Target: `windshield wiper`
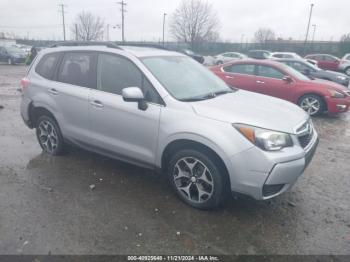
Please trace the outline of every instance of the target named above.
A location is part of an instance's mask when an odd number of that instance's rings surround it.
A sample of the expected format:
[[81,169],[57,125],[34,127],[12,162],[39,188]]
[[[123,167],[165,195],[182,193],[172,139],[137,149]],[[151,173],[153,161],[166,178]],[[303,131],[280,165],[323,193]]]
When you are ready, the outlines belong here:
[[235,91],[231,90],[220,90],[222,91],[212,92],[201,96],[188,98],[180,99],[180,101],[190,102],[195,101],[200,101],[214,98],[220,95],[226,94],[228,93],[232,93]]

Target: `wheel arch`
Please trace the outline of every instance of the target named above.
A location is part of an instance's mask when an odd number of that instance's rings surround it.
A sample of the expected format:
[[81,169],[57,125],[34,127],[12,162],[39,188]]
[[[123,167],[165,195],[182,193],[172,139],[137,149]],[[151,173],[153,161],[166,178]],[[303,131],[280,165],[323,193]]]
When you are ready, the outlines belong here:
[[35,128],[38,118],[43,115],[47,115],[51,117],[58,123],[57,119],[56,118],[52,112],[50,110],[43,106],[35,106],[32,104],[31,103],[29,110],[29,116],[30,122],[33,128],[34,126]]
[[324,111],[327,111],[328,110],[328,106],[323,94],[317,92],[311,91],[310,92],[306,92],[300,95],[297,99],[297,104],[299,105],[301,98],[302,98],[307,95],[312,95],[320,97],[320,98],[323,102],[324,106]]

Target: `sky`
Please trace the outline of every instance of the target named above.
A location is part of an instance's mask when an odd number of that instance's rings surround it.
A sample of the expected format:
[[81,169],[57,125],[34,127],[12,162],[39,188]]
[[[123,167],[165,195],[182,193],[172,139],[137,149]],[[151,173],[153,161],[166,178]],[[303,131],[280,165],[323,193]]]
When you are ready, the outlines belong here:
[[[342,34],[350,33],[350,18],[349,14],[350,0],[211,0],[207,0],[217,13],[220,21],[220,37],[222,41],[241,42],[242,38],[244,42],[252,41],[255,31],[260,27],[267,27],[275,31],[277,37],[287,38],[291,37],[297,40],[305,39],[306,30],[311,3],[314,3],[311,25],[316,24],[315,40],[338,40]],[[62,19],[59,4],[65,4],[65,18],[67,39],[74,39],[70,28],[79,12],[87,11],[101,17],[106,25],[110,23],[110,40],[116,41],[121,40],[121,30],[113,27],[121,24],[121,17],[120,6],[116,3],[121,0],[0,0],[0,32],[10,32],[20,36],[36,39],[63,40]],[[167,13],[165,22],[169,21],[169,17],[180,4],[181,0],[125,0],[127,4],[125,18],[125,39],[131,41],[159,41],[162,36],[162,29],[163,13]],[[166,41],[173,40],[170,34],[166,23]],[[310,26],[310,38],[312,33],[312,26]]]

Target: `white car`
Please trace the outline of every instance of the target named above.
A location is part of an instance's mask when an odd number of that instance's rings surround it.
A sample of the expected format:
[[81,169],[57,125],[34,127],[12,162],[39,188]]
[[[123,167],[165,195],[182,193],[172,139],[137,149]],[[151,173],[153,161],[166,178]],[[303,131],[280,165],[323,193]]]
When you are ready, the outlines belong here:
[[248,58],[245,54],[240,53],[236,52],[228,52],[220,54],[219,54],[214,57],[215,61],[215,64],[221,64],[234,60],[238,60]]
[[273,58],[281,59],[279,58],[296,59],[300,59],[304,60],[309,63],[317,66],[317,61],[315,60],[302,58],[301,56],[296,53],[292,52],[272,52],[270,58],[275,59]]

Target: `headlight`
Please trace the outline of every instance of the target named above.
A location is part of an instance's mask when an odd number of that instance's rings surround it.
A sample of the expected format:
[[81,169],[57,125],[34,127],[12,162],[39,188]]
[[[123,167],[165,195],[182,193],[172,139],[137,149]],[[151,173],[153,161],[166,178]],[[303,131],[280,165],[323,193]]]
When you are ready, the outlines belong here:
[[244,136],[255,145],[262,149],[266,151],[276,151],[280,150],[285,147],[293,146],[293,142],[291,137],[289,134],[270,130],[265,129],[251,126],[242,124],[233,124],[234,127]]
[[343,81],[347,80],[347,77],[345,76],[336,76],[337,79]]
[[338,91],[329,89],[328,91],[329,91],[332,98],[345,98],[345,95]]

